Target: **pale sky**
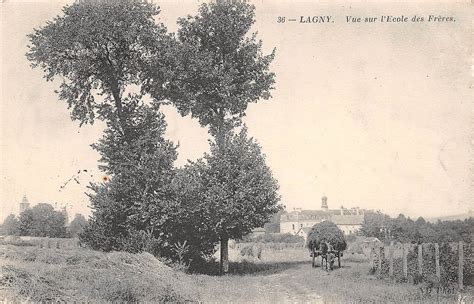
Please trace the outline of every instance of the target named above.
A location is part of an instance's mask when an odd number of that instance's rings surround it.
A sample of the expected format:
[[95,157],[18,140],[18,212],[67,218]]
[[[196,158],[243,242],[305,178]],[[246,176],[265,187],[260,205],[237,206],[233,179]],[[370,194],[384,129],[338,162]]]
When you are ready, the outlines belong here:
[[[250,134],[259,141],[275,177],[279,182],[282,201],[288,208],[320,209],[322,195],[327,195],[330,208],[359,206],[368,209],[379,209],[391,215],[403,213],[412,217],[449,215],[474,210],[471,156],[472,116],[471,79],[471,20],[469,4],[407,4],[395,6],[391,4],[319,4],[302,2],[255,0],[257,21],[254,28],[263,41],[266,54],[276,47],[277,55],[271,67],[277,76],[273,98],[250,106],[245,120]],[[26,35],[58,14],[64,2],[8,2],[1,3],[1,131],[0,135],[1,155],[0,220],[10,213],[17,213],[22,196],[26,194],[32,205],[43,202],[67,206],[71,215],[78,212],[89,215],[86,186],[89,181],[99,180],[102,176],[97,167],[98,154],[88,146],[101,137],[103,125],[99,122],[92,126],[79,127],[77,122],[71,122],[65,102],[59,102],[54,92],[59,83],[45,83],[41,71],[31,69],[25,57],[27,41]],[[180,117],[171,106],[164,109],[169,124],[167,137],[180,144],[178,166],[202,156],[208,149],[207,131],[194,120]],[[419,16],[438,15],[455,16],[455,23],[376,23],[346,24],[346,15],[365,17],[387,15],[412,17],[415,13]],[[154,1],[162,7],[160,18],[171,31],[175,31],[177,17],[196,13],[199,1]],[[276,23],[277,16],[300,19],[302,15],[332,15],[335,23],[323,24]],[[73,180],[60,189],[80,168],[90,172],[78,176],[79,185]]]

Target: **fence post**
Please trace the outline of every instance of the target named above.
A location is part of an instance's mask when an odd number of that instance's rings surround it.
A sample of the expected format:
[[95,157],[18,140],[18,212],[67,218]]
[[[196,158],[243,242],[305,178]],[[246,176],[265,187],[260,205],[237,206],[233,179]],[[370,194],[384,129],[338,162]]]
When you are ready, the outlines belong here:
[[377,275],[379,276],[381,275],[382,261],[383,248],[382,246],[378,246],[378,260]]
[[441,278],[440,269],[440,261],[439,248],[439,244],[437,243],[435,243],[435,262],[436,272],[436,276],[439,282]]
[[459,256],[458,275],[458,279],[459,289],[462,290],[463,288],[463,268],[464,262],[463,245],[463,241],[460,241],[459,244]]
[[392,241],[389,248],[389,277],[392,278],[393,278],[393,241]]
[[375,247],[371,245],[370,252],[370,262],[372,269],[375,269],[375,261],[374,257],[375,253]]
[[403,244],[403,274],[405,279],[407,279],[408,275],[407,258],[408,252],[408,248],[407,244]]
[[421,276],[423,272],[422,267],[423,262],[422,253],[422,244],[419,244],[418,247],[418,265],[419,275]]

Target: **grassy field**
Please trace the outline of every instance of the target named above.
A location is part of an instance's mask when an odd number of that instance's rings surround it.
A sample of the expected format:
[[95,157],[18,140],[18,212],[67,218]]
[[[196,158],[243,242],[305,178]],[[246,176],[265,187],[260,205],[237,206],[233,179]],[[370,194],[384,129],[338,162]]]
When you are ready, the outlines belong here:
[[[373,275],[369,275],[370,266],[363,256],[359,255],[347,256],[342,259],[342,267],[329,272],[323,271],[320,267],[312,268],[310,259],[305,249],[289,249],[274,251],[263,251],[261,261],[252,260],[255,263],[247,263],[243,262],[231,264],[232,275],[222,277],[196,276],[202,301],[206,303],[221,303],[225,302],[240,303],[364,303],[460,303],[459,299],[463,299],[465,303],[474,303],[474,296],[471,289],[462,294],[431,293],[427,294],[420,289],[421,285],[416,286],[376,279]],[[238,259],[238,253],[231,251],[231,257]],[[238,275],[239,272],[246,275]]]
[[173,270],[149,254],[130,254],[121,252],[103,253],[79,248],[69,249],[45,248],[26,246],[0,245],[0,301],[15,302],[25,301],[40,302],[162,302],[243,303],[473,303],[474,298],[472,290],[459,294],[432,293],[426,294],[417,286],[380,280],[369,274],[369,265],[363,257],[356,255],[346,255],[343,259],[343,267],[330,272],[324,271],[318,267],[313,269],[307,251],[303,249],[289,248],[281,250],[263,249],[261,259],[241,257],[238,250],[230,250],[231,261],[230,274],[223,276],[188,274]]
[[185,303],[199,300],[196,285],[188,275],[174,270],[165,265],[148,253],[132,254],[122,252],[104,253],[78,248],[72,250],[52,249],[26,246],[0,245],[0,301],[11,302],[79,302],[106,303],[113,302],[162,302]]

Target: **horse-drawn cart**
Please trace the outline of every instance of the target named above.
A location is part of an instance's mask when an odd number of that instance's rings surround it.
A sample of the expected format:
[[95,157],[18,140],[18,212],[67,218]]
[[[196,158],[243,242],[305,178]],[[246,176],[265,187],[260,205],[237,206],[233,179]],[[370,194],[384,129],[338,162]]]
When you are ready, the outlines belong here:
[[[310,255],[312,258],[312,266],[316,268],[316,257],[321,256],[321,267],[325,266],[326,270],[332,269],[336,256],[338,260],[338,266],[341,267],[341,263],[340,259],[342,256],[342,251],[346,249],[347,245],[344,234],[337,226],[337,225],[329,221],[324,221],[314,225],[309,232],[306,242],[306,246],[310,251]],[[326,261],[326,265],[324,265],[324,261]]]
[[[341,263],[340,259],[343,255],[343,251],[330,250],[326,250],[326,252],[323,251],[325,250],[316,250],[313,248],[314,249],[310,251],[310,256],[312,259],[312,267],[316,267],[316,258],[320,256],[321,256],[321,267],[326,266],[326,270],[332,270],[335,259],[336,257],[338,261],[338,267],[340,268],[341,267]],[[325,266],[324,262],[326,262]]]

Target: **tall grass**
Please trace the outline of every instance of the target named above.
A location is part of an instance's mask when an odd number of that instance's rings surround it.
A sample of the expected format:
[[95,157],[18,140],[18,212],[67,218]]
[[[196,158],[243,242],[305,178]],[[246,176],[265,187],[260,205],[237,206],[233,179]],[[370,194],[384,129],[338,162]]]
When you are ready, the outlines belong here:
[[96,303],[105,302],[172,302],[176,303],[197,302],[199,298],[194,283],[184,273],[180,273],[170,268],[148,253],[134,254],[121,252],[103,253],[84,249],[68,250],[10,246],[0,246],[0,256],[3,260],[0,281],[2,287],[12,291],[23,300],[35,302],[92,302]]

